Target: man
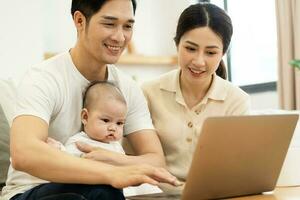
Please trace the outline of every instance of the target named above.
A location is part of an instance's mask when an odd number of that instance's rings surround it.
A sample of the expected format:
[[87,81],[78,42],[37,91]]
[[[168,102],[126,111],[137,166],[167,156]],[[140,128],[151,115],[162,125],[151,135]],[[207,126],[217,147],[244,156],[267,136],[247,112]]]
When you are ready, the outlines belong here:
[[[164,169],[165,163],[161,146],[158,138],[153,128],[146,102],[140,89],[111,64],[116,63],[122,52],[127,45],[131,38],[136,4],[134,0],[73,0],[71,10],[78,37],[76,45],[68,52],[63,53],[40,64],[27,73],[19,86],[17,98],[16,113],[11,130],[11,153],[12,165],[9,171],[7,185],[3,190],[4,199],[23,200],[45,199],[49,200],[58,199],[124,199],[123,194],[116,188],[120,188],[143,183],[157,184],[159,182],[167,182],[175,185],[177,180]],[[63,143],[73,134],[80,130],[80,113],[82,106],[82,94],[89,82],[95,80],[108,80],[116,82],[127,102],[128,108],[128,113],[124,132],[132,146],[137,156],[128,156],[105,151],[100,149],[94,150],[84,144],[78,145],[81,149],[87,152],[86,157],[92,159],[78,158],[51,147],[45,142],[49,136]],[[33,183],[22,182],[22,171],[41,179]]]

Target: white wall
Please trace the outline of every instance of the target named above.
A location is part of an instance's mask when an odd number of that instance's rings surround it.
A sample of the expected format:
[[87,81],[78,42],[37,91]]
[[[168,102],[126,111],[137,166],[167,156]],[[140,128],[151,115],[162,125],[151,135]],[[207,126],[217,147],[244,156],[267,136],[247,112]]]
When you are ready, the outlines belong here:
[[138,52],[145,55],[172,55],[176,53],[176,49],[173,40],[176,30],[177,20],[179,16],[183,9],[190,5],[192,1],[188,0],[181,0],[177,1],[171,0],[139,0],[136,15],[136,21],[133,42]]
[[74,46],[76,39],[76,30],[74,26],[70,9],[71,7],[71,0],[49,0],[47,1],[40,1],[42,5],[43,14],[42,19],[43,17],[43,23],[41,28],[42,30],[44,46],[44,52],[61,52],[67,50],[73,46]]
[[278,93],[275,91],[268,91],[266,92],[259,93],[253,94],[251,94],[250,98],[251,96],[252,109],[256,110],[263,109],[278,109],[279,107],[279,100]]
[[0,34],[0,78],[11,77],[19,77],[29,66],[42,60],[43,51],[42,28],[41,30],[42,20],[42,12],[41,5],[35,0],[28,0],[24,1],[16,0],[2,0],[0,8],[1,27]]
[[[2,21],[0,33],[0,79],[11,77],[18,79],[23,75],[25,71],[33,65],[42,61],[45,52],[61,52],[67,50],[73,46],[76,40],[76,31],[73,25],[70,10],[71,0],[56,0],[46,1],[28,0],[24,1],[16,0],[1,0],[0,15]],[[176,49],[173,40],[178,17],[181,11],[191,3],[195,2],[195,0],[138,0],[138,6],[136,14],[136,21],[133,42],[139,54],[150,55],[172,55],[176,53]],[[173,66],[121,66],[120,68],[129,74],[135,77],[139,82],[153,78],[175,67]],[[267,108],[278,108],[277,93],[262,93],[251,95],[254,109]]]

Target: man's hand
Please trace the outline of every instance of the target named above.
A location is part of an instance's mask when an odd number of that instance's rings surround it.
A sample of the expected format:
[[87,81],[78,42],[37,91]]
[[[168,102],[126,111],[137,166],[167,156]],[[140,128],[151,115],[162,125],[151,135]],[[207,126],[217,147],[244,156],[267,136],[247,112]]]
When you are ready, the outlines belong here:
[[[176,186],[183,185],[177,179],[176,177],[172,175],[164,168],[151,166],[151,165],[142,164],[140,165],[133,165],[119,166],[118,169],[114,171],[112,175],[116,177],[112,179],[112,185],[115,187],[120,188],[135,185],[139,185],[143,183],[148,183],[153,185],[157,185],[159,183],[167,183]],[[118,160],[125,159],[126,155],[109,151],[98,147],[94,147],[85,143],[77,142],[76,144],[79,150],[85,152],[82,157],[85,158],[108,163],[118,165]]]
[[132,165],[128,166],[121,166],[114,168],[111,174],[111,185],[114,187],[118,188],[122,188],[130,186],[136,186],[144,183],[148,183],[153,185],[157,185],[160,183],[167,183],[176,186],[178,186],[183,185],[178,180],[165,169],[163,168],[154,167],[149,165]]

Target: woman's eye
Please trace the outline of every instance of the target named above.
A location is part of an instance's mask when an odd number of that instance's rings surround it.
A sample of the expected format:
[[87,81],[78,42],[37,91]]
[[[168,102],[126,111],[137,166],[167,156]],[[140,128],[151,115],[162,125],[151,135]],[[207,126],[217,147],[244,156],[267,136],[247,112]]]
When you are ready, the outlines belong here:
[[210,55],[215,55],[217,53],[215,52],[208,51],[207,54]]
[[196,49],[197,48],[191,47],[184,47],[189,51],[195,51]]

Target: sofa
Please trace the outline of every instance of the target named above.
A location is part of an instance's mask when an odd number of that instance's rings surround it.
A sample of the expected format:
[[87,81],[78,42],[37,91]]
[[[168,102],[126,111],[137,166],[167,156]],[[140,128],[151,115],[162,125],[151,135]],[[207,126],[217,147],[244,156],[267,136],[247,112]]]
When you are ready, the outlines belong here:
[[[14,80],[10,79],[8,80],[0,80],[0,89],[1,93],[0,100],[0,187],[5,183],[7,171],[9,163],[9,128],[12,122],[13,114],[13,108],[15,100],[15,96],[16,84]],[[278,181],[277,186],[285,186],[300,185],[300,123],[299,119],[288,153],[280,175]],[[274,114],[295,113],[300,114],[300,111],[269,110],[257,110],[252,112],[252,114]]]
[[11,79],[7,79],[9,80],[0,80],[0,89],[1,93],[0,100],[0,188],[4,185],[6,178],[9,162],[9,128],[12,122],[13,113],[13,109],[15,97],[15,82]]

